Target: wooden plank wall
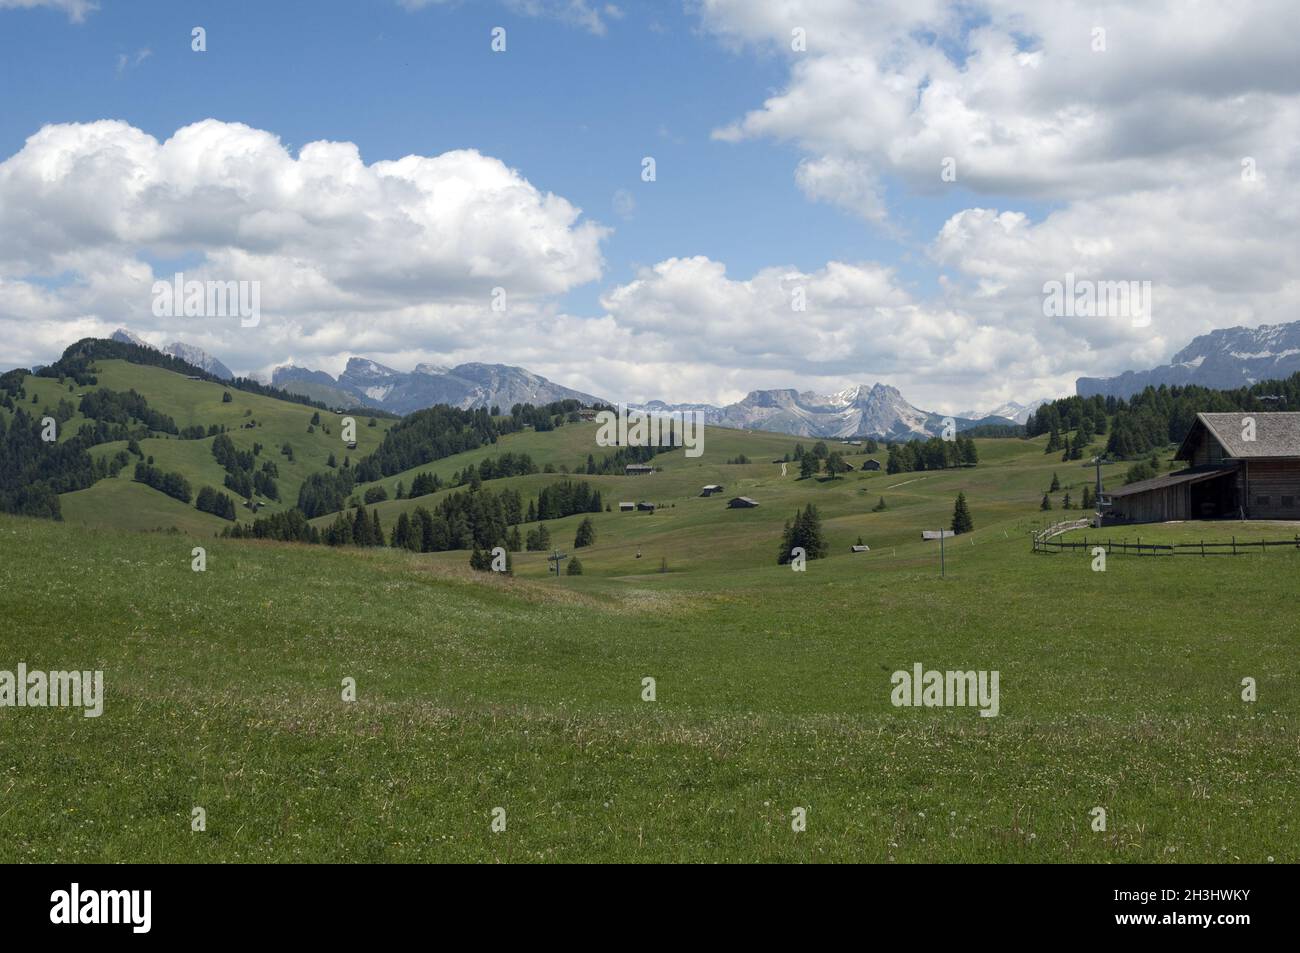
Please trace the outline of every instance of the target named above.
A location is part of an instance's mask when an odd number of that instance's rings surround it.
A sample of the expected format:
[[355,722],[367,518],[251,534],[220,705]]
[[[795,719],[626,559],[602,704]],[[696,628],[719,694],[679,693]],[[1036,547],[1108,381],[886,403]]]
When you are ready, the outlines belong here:
[[[1300,461],[1247,461],[1245,478],[1249,496],[1247,503],[1249,517],[1257,519],[1300,519]],[[1290,498],[1290,506],[1284,505],[1284,498]],[[1267,505],[1260,500],[1264,497],[1268,498]]]

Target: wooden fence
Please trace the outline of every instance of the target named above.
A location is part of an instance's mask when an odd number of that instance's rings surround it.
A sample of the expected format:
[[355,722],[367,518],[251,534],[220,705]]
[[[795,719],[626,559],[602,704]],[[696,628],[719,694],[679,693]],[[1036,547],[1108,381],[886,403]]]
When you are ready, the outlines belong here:
[[1133,542],[1123,539],[1117,541],[1112,538],[1095,538],[1069,542],[1046,538],[1039,534],[1033,534],[1033,552],[1053,553],[1080,551],[1089,555],[1094,548],[1103,548],[1107,554],[1128,554],[1156,556],[1187,555],[1209,556],[1216,555],[1242,555],[1250,553],[1262,554],[1270,547],[1289,547],[1300,549],[1300,534],[1289,540],[1236,540],[1235,536],[1229,541],[1206,541],[1165,544],[1142,543],[1140,536]]
[[1086,518],[1074,520],[1058,522],[1034,533],[1033,536],[1036,543],[1048,540],[1067,531],[1088,527],[1092,525],[1091,520]]

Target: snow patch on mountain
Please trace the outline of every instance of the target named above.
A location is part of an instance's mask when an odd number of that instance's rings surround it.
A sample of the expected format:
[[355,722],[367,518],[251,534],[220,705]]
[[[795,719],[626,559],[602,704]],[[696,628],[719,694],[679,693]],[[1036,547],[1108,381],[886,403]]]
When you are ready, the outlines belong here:
[[1256,328],[1235,327],[1215,330],[1197,337],[1172,357],[1170,363],[1147,370],[1131,371],[1109,378],[1080,377],[1076,382],[1076,391],[1081,396],[1101,395],[1128,398],[1149,386],[1182,386],[1194,384],[1213,389],[1230,389],[1269,379],[1282,379],[1300,371],[1300,321],[1276,325],[1263,325]]

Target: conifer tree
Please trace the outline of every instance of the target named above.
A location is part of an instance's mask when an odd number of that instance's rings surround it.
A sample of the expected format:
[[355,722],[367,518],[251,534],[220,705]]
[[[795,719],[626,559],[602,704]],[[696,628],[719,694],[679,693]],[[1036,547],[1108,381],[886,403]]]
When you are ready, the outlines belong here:
[[958,493],[955,503],[951,526],[952,531],[957,535],[973,531],[973,523],[963,491]]
[[830,550],[822,529],[820,514],[814,504],[808,504],[807,508],[796,512],[793,522],[787,522],[783,531],[781,547],[777,564],[784,565],[792,560],[792,550],[797,547],[803,547],[807,559],[815,559],[825,557]]
[[353,544],[359,546],[371,546],[371,525],[364,507],[358,506],[355,511],[353,519],[352,536]]

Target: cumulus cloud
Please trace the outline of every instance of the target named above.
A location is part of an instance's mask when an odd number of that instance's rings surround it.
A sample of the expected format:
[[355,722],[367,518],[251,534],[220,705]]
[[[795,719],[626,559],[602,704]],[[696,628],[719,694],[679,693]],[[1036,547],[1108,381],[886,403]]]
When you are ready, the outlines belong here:
[[[893,269],[874,263],[831,262],[811,273],[792,268],[765,268],[749,278],[730,278],[723,264],[704,257],[667,260],[642,270],[635,280],[610,291],[600,302],[618,327],[630,333],[648,363],[710,364],[728,372],[728,378],[705,383],[701,393],[713,399],[734,399],[753,387],[795,386],[840,389],[846,382],[869,383],[882,378],[921,398],[942,402],[945,394],[957,402],[992,371],[1036,377],[1033,342],[1025,334],[984,325],[972,314],[937,301],[919,300],[901,285]],[[733,382],[750,382],[738,392]]]
[[[1295,131],[1293,106],[1300,91],[1300,75],[1294,68],[1300,8],[1287,0],[1262,0],[1198,5],[1194,16],[1177,0],[1037,3],[1032,0],[981,0],[965,5],[907,0],[863,4],[841,0],[793,0],[780,4],[753,4],[740,0],[702,0],[704,24],[730,43],[776,45],[791,57],[788,87],[717,134],[724,138],[767,136],[799,142],[812,156],[857,159],[929,192],[942,188],[941,161],[955,158],[959,182],[977,192],[1059,198],[1094,196],[1201,180],[1204,162],[1286,149],[1278,135]],[[807,53],[789,52],[791,29],[807,31]]]
[[[941,302],[978,325],[1015,336],[1027,350],[1005,370],[1023,397],[1046,382],[1067,393],[1076,374],[1103,374],[1156,363],[1209,328],[1279,322],[1297,318],[1300,208],[1292,183],[1300,173],[1300,73],[1295,68],[1300,7],[1286,0],[1199,4],[1193,13],[1175,0],[1040,3],[1033,0],[981,0],[961,5],[933,0],[789,0],[780,4],[700,0],[702,24],[734,49],[759,48],[789,58],[789,82],[760,106],[714,131],[717,139],[771,138],[795,143],[804,154],[793,174],[808,198],[831,202],[877,225],[888,224],[883,181],[899,194],[941,195],[956,188],[992,201],[954,212],[928,247],[940,271]],[[1042,314],[1042,285],[1069,273],[1088,279],[1151,281],[1155,300],[1153,321],[1140,328],[1124,317],[1049,319]],[[806,53],[790,47],[796,28],[806,34]]]
[[[553,296],[601,277],[600,243],[608,231],[560,196],[542,192],[501,162],[470,149],[366,164],[353,143],[311,142],[292,155],[272,133],[239,124],[207,120],[181,129],[164,142],[120,121],[45,126],[0,166],[0,278],[42,301],[41,314],[61,312],[68,321],[99,320],[105,328],[123,322],[147,332],[162,321],[151,314],[153,280],[170,276],[171,268],[149,262],[193,262],[185,271],[190,278],[262,282],[263,339],[223,327],[156,328],[167,333],[222,337],[230,359],[251,368],[276,338],[289,332],[355,349],[377,333],[417,349],[446,335],[465,314],[482,320],[498,287],[514,312],[537,311]],[[48,360],[49,352],[22,356]]]

